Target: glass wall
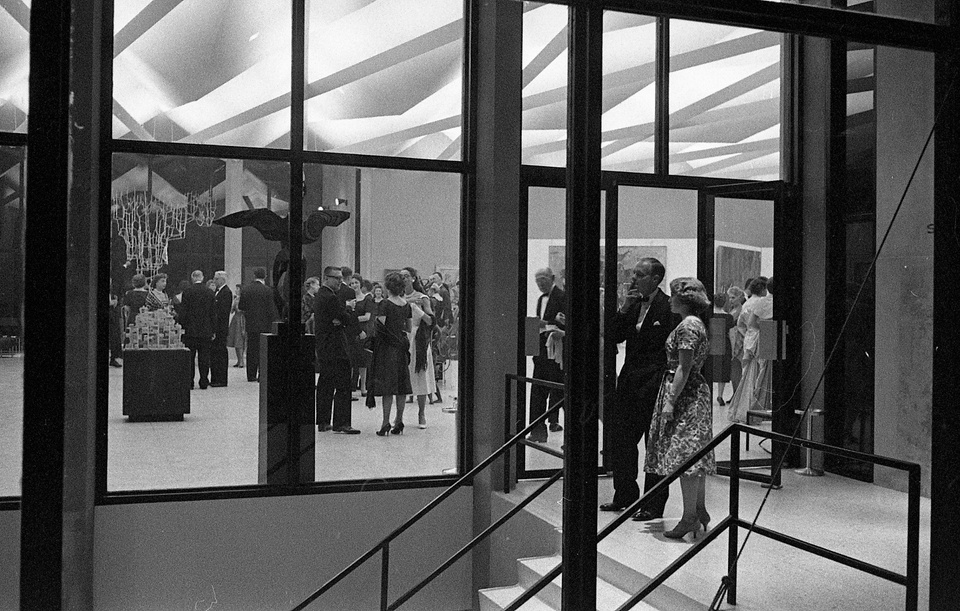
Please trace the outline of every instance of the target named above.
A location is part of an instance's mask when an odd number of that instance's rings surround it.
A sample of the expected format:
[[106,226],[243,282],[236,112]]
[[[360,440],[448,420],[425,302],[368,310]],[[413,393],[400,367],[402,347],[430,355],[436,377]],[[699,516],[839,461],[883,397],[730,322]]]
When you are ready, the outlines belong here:
[[[257,453],[260,391],[249,350],[244,315],[239,309],[245,288],[253,286],[258,269],[263,272],[265,285],[277,285],[276,265],[286,238],[286,217],[289,211],[289,165],[283,162],[191,157],[114,154],[111,196],[111,303],[111,357],[109,363],[108,490],[181,488],[257,484]],[[248,223],[246,227],[226,227],[222,224]],[[272,305],[272,319],[276,319],[277,305]]]
[[[371,3],[337,2],[310,0],[307,11],[305,146],[309,150],[453,160],[461,159],[462,62],[464,26],[462,0],[423,0],[413,3],[402,0],[384,0]],[[390,28],[373,26],[390,23]]]
[[780,118],[781,34],[680,20],[670,20],[670,78],[669,82],[670,136],[670,174],[763,180],[774,180],[780,178]]
[[[108,491],[121,491],[251,485],[268,482],[264,445],[272,443],[264,405],[262,348],[276,321],[303,322],[309,335],[319,331],[313,296],[321,288],[311,281],[302,286],[304,306],[300,313],[288,312],[289,215],[301,198],[291,198],[291,161],[303,162],[303,278],[325,283],[324,267],[332,266],[358,274],[361,288],[343,302],[357,317],[348,330],[351,393],[347,427],[338,421],[325,427],[317,409],[315,481],[360,480],[439,475],[457,469],[457,417],[461,174],[438,162],[445,172],[422,171],[425,163],[461,160],[464,16],[462,0],[435,0],[412,7],[408,2],[307,2],[304,16],[292,14],[292,4],[190,0],[161,8],[118,2],[115,16],[114,139],[126,140],[124,151],[136,151],[140,141],[186,144],[191,155],[126,152],[113,154],[111,206],[111,346],[108,401]],[[382,398],[366,395],[377,319],[369,280],[383,285],[386,274],[406,267],[417,269],[424,302],[404,292],[416,308],[435,313],[409,335],[411,375],[419,381],[404,412],[405,436],[381,438]],[[292,30],[302,18],[305,34],[304,116],[291,116]],[[340,153],[394,157],[389,169],[337,164]],[[318,352],[311,387],[300,391],[315,398],[314,385],[330,371]],[[292,124],[303,124],[305,154],[290,138]],[[419,171],[404,170],[405,158],[415,158]],[[389,417],[392,427],[400,421],[394,404]],[[372,24],[392,23],[388,33]],[[346,222],[329,221],[346,211]]]
[[290,128],[291,3],[250,0],[188,0],[159,7],[138,2],[114,2],[113,137],[132,140],[288,148]]
[[16,2],[0,4],[0,132],[27,133],[29,55],[29,3]]
[[25,224],[24,173],[25,147],[0,147],[0,266],[6,271],[4,281],[0,287],[0,414],[5,424],[0,429],[0,496],[19,496],[21,492],[23,401],[23,361],[22,356],[24,281],[23,267],[24,263],[23,243]]

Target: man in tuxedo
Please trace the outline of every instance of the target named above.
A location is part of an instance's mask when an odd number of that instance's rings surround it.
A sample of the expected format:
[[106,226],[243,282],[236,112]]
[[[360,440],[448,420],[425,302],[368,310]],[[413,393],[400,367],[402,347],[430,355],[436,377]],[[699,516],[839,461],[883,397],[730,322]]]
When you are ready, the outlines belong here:
[[[354,274],[352,268],[345,266],[339,268],[341,272],[341,284],[336,290],[337,294],[348,310],[353,311],[356,304],[356,291],[348,285]],[[358,336],[361,329],[354,316],[351,321],[346,322],[345,331],[348,343],[348,358],[358,347]],[[360,401],[359,393],[353,395],[354,391],[359,391],[359,372],[358,368],[351,368],[350,380],[351,401]]]
[[192,284],[183,291],[179,313],[179,322],[184,330],[182,340],[191,351],[191,388],[193,388],[193,374],[194,362],[199,371],[199,389],[206,389],[209,385],[210,356],[212,340],[216,332],[215,295],[203,285],[204,276],[202,271],[196,270],[191,273]]
[[254,273],[254,281],[244,286],[241,290],[238,309],[244,312],[244,316],[247,340],[246,353],[246,366],[247,380],[251,382],[259,381],[260,347],[260,334],[272,331],[272,323],[278,319],[273,290],[265,285],[266,272],[264,268],[255,268]]
[[[634,268],[631,286],[623,306],[606,325],[606,338],[617,343],[626,342],[625,362],[618,377],[614,405],[605,425],[611,427],[611,454],[613,470],[614,492],[613,501],[599,506],[602,511],[621,511],[641,497],[637,481],[639,473],[639,442],[649,429],[661,382],[666,366],[665,340],[679,322],[679,317],[671,312],[668,297],[658,288],[665,276],[664,264],[654,258],[642,258]],[[668,494],[665,490],[634,515],[634,520],[645,521],[662,517]],[[664,478],[648,472],[645,476],[644,491],[649,490]]]
[[312,302],[315,330],[317,359],[319,372],[316,388],[316,410],[318,431],[332,430],[336,433],[355,435],[361,432],[351,427],[351,366],[348,354],[346,328],[356,324],[356,317],[349,311],[338,292],[342,283],[342,273],[340,268],[328,266],[324,269],[323,283]]
[[[535,272],[535,282],[541,293],[537,302],[537,317],[539,321],[539,354],[533,357],[534,366],[533,378],[553,382],[564,383],[564,376],[560,363],[548,355],[547,342],[549,337],[556,329],[563,330],[565,326],[565,292],[555,284],[555,276],[550,268],[543,268]],[[548,399],[551,407],[560,402],[564,395],[563,389],[549,388],[534,384],[530,391],[530,422],[539,417],[546,411]],[[542,442],[547,441],[547,424],[543,423],[531,431],[528,440]],[[553,412],[548,418],[550,431],[554,432],[563,431],[559,421],[558,412]]]
[[214,279],[216,287],[215,294],[216,328],[211,350],[211,387],[226,387],[228,382],[227,374],[229,362],[227,347],[227,338],[229,331],[229,322],[233,295],[228,286],[226,271],[215,271]]

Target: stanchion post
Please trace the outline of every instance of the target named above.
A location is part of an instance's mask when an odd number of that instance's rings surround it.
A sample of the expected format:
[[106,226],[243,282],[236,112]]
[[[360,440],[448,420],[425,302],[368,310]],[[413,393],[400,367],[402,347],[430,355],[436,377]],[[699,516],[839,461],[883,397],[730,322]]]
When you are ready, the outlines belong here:
[[389,543],[384,543],[382,547],[381,566],[381,586],[380,607],[381,611],[387,611],[388,607],[389,563]]
[[[804,468],[794,470],[796,473],[803,476],[821,476],[824,474],[822,470],[813,468],[813,449],[808,446],[805,450],[805,460],[806,464]],[[813,417],[823,414],[823,410],[810,410],[806,412],[806,439],[813,442]],[[795,411],[803,417],[805,410],[797,410]]]
[[919,562],[920,499],[921,489],[921,478],[919,466],[915,466],[908,473],[909,480],[908,485],[908,517],[906,577],[906,611],[918,611]]
[[727,603],[736,606],[737,570],[736,566],[738,549],[739,491],[740,444],[740,428],[738,427],[732,433],[730,440],[730,471],[729,480],[730,484],[729,497],[729,512],[731,520],[728,533],[728,576],[730,581],[727,593]]

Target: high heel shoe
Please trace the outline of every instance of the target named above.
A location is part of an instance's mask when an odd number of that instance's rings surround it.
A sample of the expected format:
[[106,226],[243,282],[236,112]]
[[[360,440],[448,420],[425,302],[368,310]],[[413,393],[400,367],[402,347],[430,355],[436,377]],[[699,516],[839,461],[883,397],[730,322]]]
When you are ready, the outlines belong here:
[[725,406],[726,404],[723,398],[722,397],[718,397],[717,400],[718,405],[721,406]]
[[391,428],[390,433],[394,435],[402,435],[404,428],[404,422],[398,422]]
[[709,522],[711,521],[711,517],[704,507],[703,509],[698,509],[698,520],[703,527],[705,533],[707,532],[709,527]]
[[685,522],[682,518],[673,529],[663,533],[666,538],[673,539],[682,539],[687,533],[693,533],[693,537],[695,540],[700,528],[701,524],[697,519],[687,522]]
[[421,429],[425,429],[427,428],[427,424],[425,418],[421,418],[419,421],[418,427]]
[[389,424],[383,424],[382,426],[376,433],[377,436],[385,436],[389,434],[391,430],[391,425]]

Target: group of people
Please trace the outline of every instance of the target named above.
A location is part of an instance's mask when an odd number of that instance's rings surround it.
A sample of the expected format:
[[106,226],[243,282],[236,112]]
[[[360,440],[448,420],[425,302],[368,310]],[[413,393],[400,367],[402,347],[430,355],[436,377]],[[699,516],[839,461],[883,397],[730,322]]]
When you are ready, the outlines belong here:
[[[743,290],[737,286],[730,287],[726,292],[715,295],[713,319],[725,328],[726,345],[722,354],[715,355],[709,368],[710,379],[718,385],[717,401],[720,406],[728,406],[728,419],[732,422],[745,422],[748,410],[768,411],[770,406],[772,373],[767,360],[759,357],[760,322],[773,319],[773,296],[775,285],[773,279],[761,276],[746,280]],[[732,384],[734,395],[728,400],[723,399],[727,381]]]
[[[307,333],[316,335],[316,413],[318,430],[354,435],[361,432],[351,426],[351,403],[365,396],[367,407],[376,408],[376,396],[382,399],[383,425],[376,433],[381,436],[402,434],[405,426],[403,418],[407,397],[416,397],[419,428],[427,428],[425,405],[443,401],[437,382],[443,370],[435,365],[437,329],[454,324],[456,309],[451,288],[436,271],[423,285],[415,268],[409,267],[387,274],[382,284],[370,282],[346,267],[327,266],[323,271],[323,278],[311,277],[304,284],[301,321]],[[199,374],[199,389],[227,386],[228,347],[234,347],[238,358],[235,367],[246,367],[247,381],[259,381],[261,333],[267,333],[279,318],[276,290],[266,285],[266,270],[257,267],[252,283],[229,290],[226,273],[218,270],[206,284],[202,270],[193,271],[190,284],[184,281],[172,297],[166,293],[167,274],[156,274],[149,280],[142,274],[133,275],[131,288],[120,299],[111,294],[111,312],[116,315],[116,333],[111,332],[111,366],[121,367],[122,329],[144,308],[170,310],[183,329],[182,343],[191,351],[192,369]]]
[[[622,511],[639,499],[639,442],[646,434],[645,479],[644,488],[647,492],[712,440],[712,408],[710,388],[701,372],[709,352],[708,321],[710,303],[702,283],[694,278],[678,278],[670,282],[670,297],[658,289],[666,274],[663,264],[655,258],[643,258],[633,269],[631,287],[615,316],[605,324],[605,341],[626,342],[625,362],[618,376],[615,399],[604,420],[612,432],[610,452],[613,466],[614,499],[599,508],[604,511]],[[565,293],[556,285],[553,271],[546,267],[537,271],[534,278],[540,291],[536,312],[540,329],[540,351],[534,358],[534,378],[562,383],[562,339],[565,328]],[[664,536],[676,538],[707,528],[710,520],[705,504],[705,476],[715,472],[715,460],[711,451],[680,477],[684,508],[682,520]],[[561,400],[563,390],[535,384],[531,390],[530,419],[535,420]],[[632,517],[638,522],[661,518],[668,496],[664,489]],[[560,423],[548,419],[530,431],[530,441],[545,442],[548,432],[562,430]]]
[[311,277],[304,284],[302,322],[316,337],[318,379],[317,384],[317,430],[353,434],[360,433],[351,427],[351,402],[365,396],[367,407],[376,408],[376,398],[381,397],[383,420],[377,436],[401,435],[405,428],[403,417],[408,397],[416,397],[419,429],[427,428],[426,405],[443,401],[436,381],[440,374],[434,359],[436,328],[453,324],[454,310],[450,288],[438,273],[432,274],[424,287],[415,268],[409,267],[387,274],[382,284],[371,282],[353,273],[350,268],[327,266],[323,272],[323,279]]

